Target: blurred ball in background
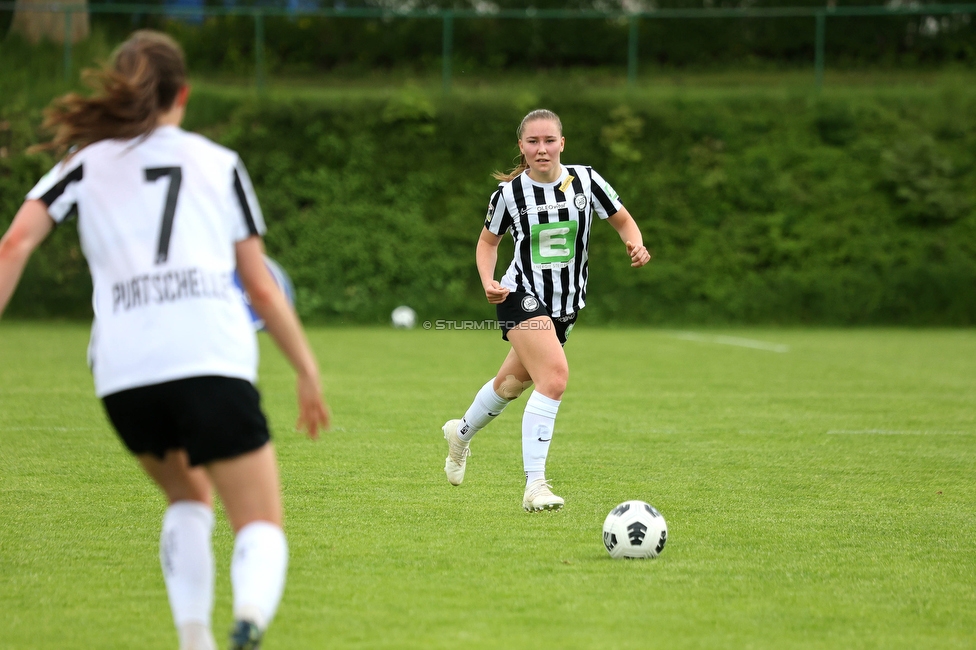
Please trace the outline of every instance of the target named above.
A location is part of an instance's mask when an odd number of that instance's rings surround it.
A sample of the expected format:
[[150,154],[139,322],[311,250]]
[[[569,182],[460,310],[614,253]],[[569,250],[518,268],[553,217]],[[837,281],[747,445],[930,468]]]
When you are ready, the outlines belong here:
[[394,309],[391,315],[391,320],[393,327],[400,329],[411,329],[416,325],[417,315],[415,311],[408,306],[403,305]]

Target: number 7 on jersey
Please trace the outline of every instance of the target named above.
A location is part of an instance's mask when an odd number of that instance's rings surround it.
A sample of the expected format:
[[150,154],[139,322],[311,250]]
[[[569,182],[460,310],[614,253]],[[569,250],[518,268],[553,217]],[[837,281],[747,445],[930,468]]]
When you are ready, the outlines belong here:
[[164,176],[170,176],[170,181],[165,202],[161,226],[159,234],[155,264],[161,264],[167,261],[174,217],[182,179],[182,171],[180,167],[161,167],[144,169],[146,181],[153,182]]

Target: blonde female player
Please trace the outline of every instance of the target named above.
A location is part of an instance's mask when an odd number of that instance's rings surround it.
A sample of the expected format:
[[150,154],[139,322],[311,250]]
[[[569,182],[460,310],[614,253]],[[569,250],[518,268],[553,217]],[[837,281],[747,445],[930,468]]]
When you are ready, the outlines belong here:
[[89,355],[96,391],[120,437],[169,500],[162,526],[160,557],[174,620],[183,650],[216,648],[210,628],[214,581],[212,488],[219,494],[236,537],[231,568],[235,625],[231,631],[231,648],[257,648],[283,593],[287,561],[276,460],[256,388],[257,345],[248,314],[231,278],[236,267],[255,311],[297,372],[298,424],[313,438],[330,424],[316,362],[296,316],[264,265],[262,235],[266,227],[247,174],[237,154],[179,128],[189,96],[182,51],[172,39],[160,33],[139,30],[116,50],[110,68],[95,76],[103,88],[95,98],[68,95],[51,105],[46,123],[56,129],[52,148],[77,147],[32,189],[0,243],[0,314],[7,305],[29,256],[55,226],[74,216],[93,280],[94,319]]
[[[520,163],[510,174],[495,174],[501,182],[490,200],[487,217],[476,250],[477,266],[488,302],[495,305],[503,338],[512,346],[497,375],[481,388],[461,420],[449,420],[442,428],[449,447],[444,470],[451,485],[461,485],[472,438],[534,382],[535,389],[527,401],[522,420],[522,451],[526,482],[522,503],[526,511],[559,510],[565,499],[554,495],[544,474],[557,411],[568,381],[568,366],[563,346],[585,301],[588,249],[592,213],[609,222],[619,234],[634,267],[641,267],[651,260],[637,225],[614,191],[591,167],[560,164],[560,157],[565,145],[561,121],[555,113],[540,109],[526,115],[518,129]],[[507,230],[512,233],[516,254],[500,282],[494,279],[498,244]]]

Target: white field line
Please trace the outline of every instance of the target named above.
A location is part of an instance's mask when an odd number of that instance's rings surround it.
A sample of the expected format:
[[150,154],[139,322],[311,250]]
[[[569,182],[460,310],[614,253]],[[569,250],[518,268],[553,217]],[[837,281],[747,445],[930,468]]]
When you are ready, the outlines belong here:
[[827,435],[973,435],[973,432],[961,431],[933,430],[898,430],[876,429],[865,429],[861,430],[831,430],[827,431]]
[[670,335],[674,338],[685,340],[707,343],[730,345],[780,353],[786,353],[790,351],[790,346],[783,344],[779,344],[758,340],[738,337],[719,335],[704,335],[691,332],[679,332]]

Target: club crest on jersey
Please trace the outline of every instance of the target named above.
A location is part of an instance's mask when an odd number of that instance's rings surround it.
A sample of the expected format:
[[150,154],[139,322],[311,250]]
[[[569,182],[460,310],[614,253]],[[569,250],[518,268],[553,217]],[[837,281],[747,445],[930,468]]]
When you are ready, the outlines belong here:
[[531,312],[536,310],[540,307],[539,302],[534,296],[525,296],[521,302],[521,306],[524,312]]
[[574,198],[574,203],[575,207],[579,210],[584,210],[587,204],[587,201],[585,195],[581,193],[582,194],[577,194]]

